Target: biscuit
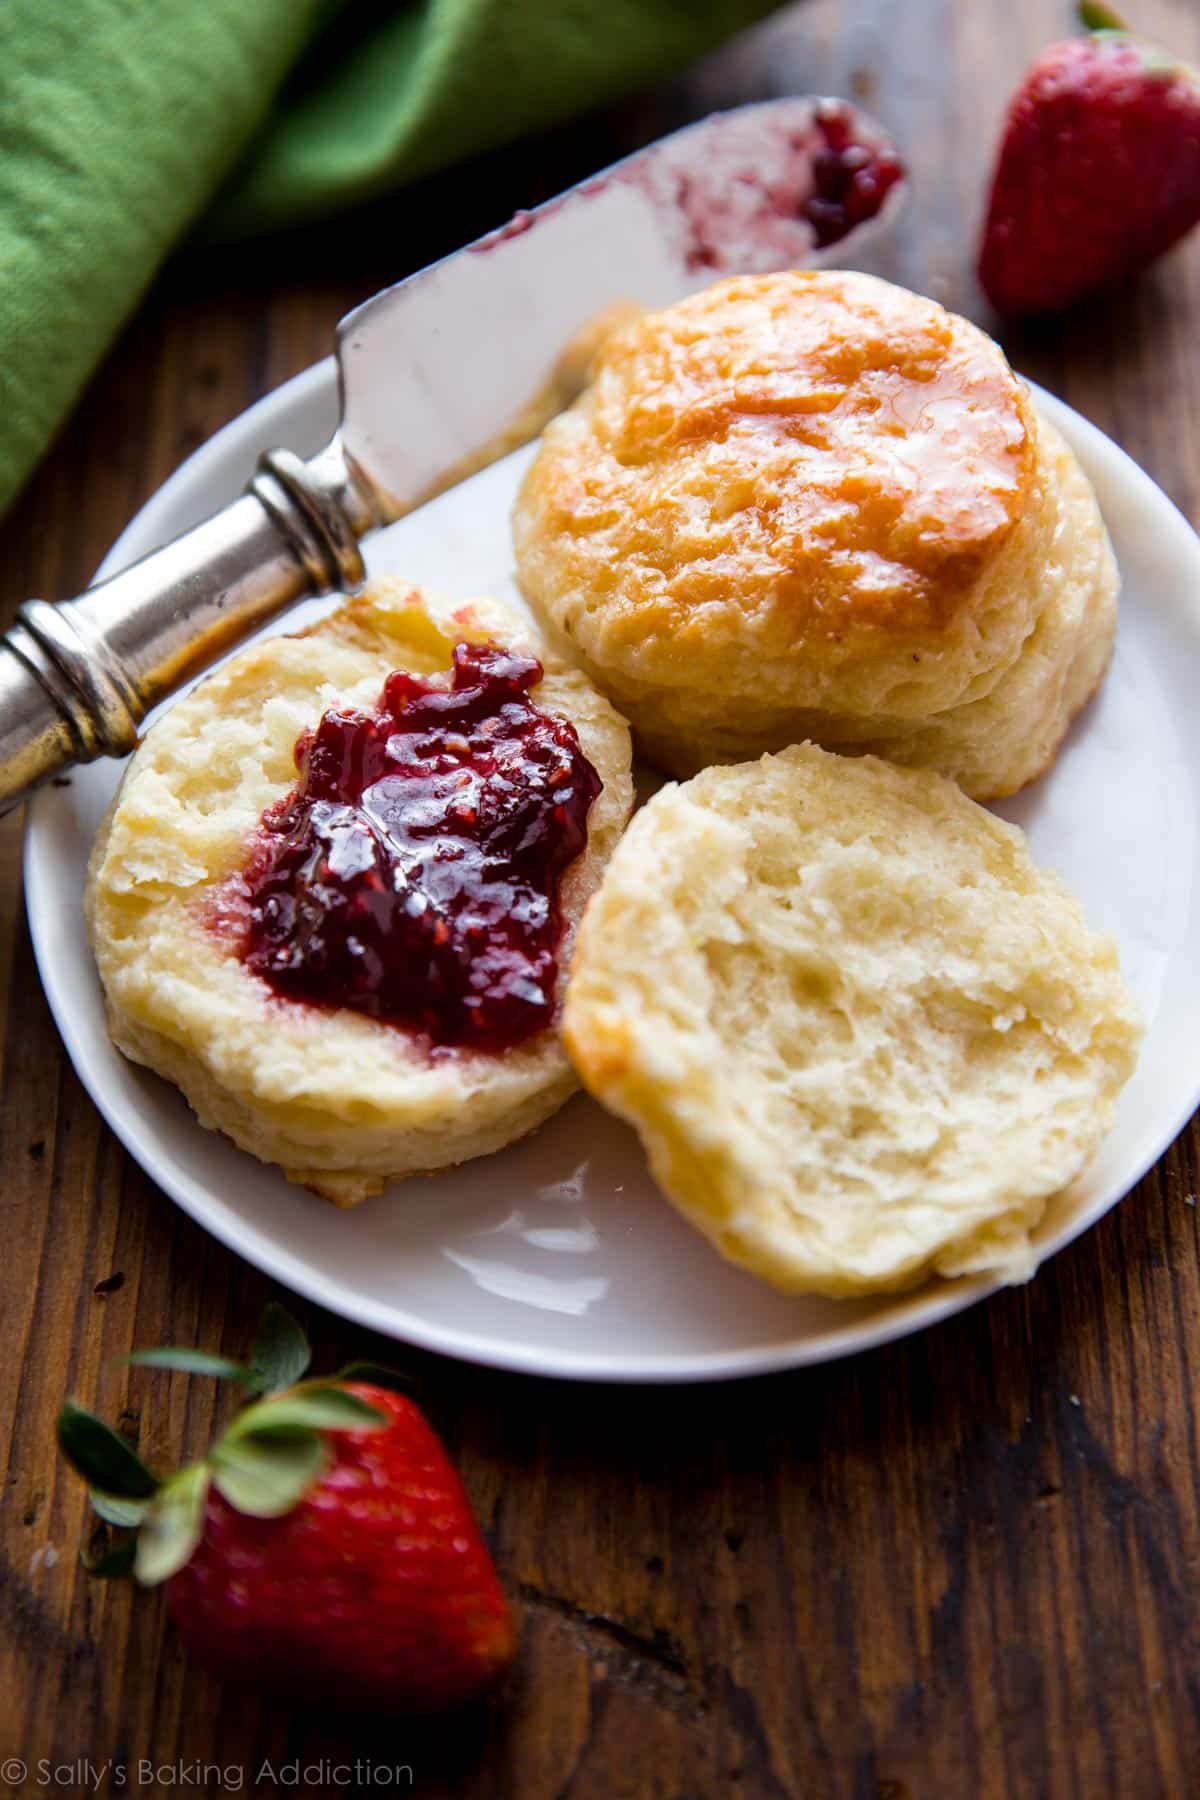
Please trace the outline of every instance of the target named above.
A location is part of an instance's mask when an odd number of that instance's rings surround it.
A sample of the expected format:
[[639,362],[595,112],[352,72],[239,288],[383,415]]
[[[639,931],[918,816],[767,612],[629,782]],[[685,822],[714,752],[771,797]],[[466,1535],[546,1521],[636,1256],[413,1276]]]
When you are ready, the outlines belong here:
[[1051,765],[1072,722],[1100,686],[1111,659],[1117,626],[1118,570],[1093,490],[1072,452],[1053,428],[1039,421],[1044,460],[1054,476],[1051,491],[1055,528],[1039,578],[1044,605],[1017,659],[989,693],[887,737],[838,743],[846,751],[868,750],[904,765],[934,768],[953,778],[972,797],[986,801],[1012,795],[1044,773]]
[[349,1008],[321,1008],[283,998],[250,970],[228,934],[214,928],[214,900],[245,865],[263,813],[293,789],[297,740],[331,707],[374,707],[385,678],[396,668],[424,676],[447,668],[455,642],[492,643],[531,651],[546,671],[531,695],[540,707],[570,720],[603,785],[588,814],[586,849],[564,873],[559,893],[565,924],[557,960],[564,969],[578,918],[623,827],[632,802],[628,729],[582,674],[562,667],[527,622],[491,600],[455,605],[383,579],[307,631],[259,642],[229,660],[152,725],[133,757],[92,852],[86,898],[88,921],[114,1041],[124,1054],[179,1085],[201,1122],[339,1204],[350,1204],[407,1174],[435,1170],[499,1148],[545,1121],[577,1086],[556,1029],[546,1029],[500,1054],[462,1049],[431,1056],[413,1034]]
[[[1087,697],[1111,651],[1113,563],[1100,515],[1070,452],[1036,417],[1029,394],[988,336],[936,304],[862,273],[791,271],[729,280],[613,333],[582,399],[548,426],[513,510],[514,544],[521,587],[547,630],[629,717],[642,752],[667,772],[686,775],[713,761],[739,760],[807,739],[855,750],[909,738],[904,758],[956,774],[957,732],[964,736],[961,777],[978,798],[1000,795],[1041,770],[1065,730],[1060,701]],[[991,696],[1011,673],[1035,718],[1006,718],[1004,695],[986,721],[950,716]],[[1092,618],[1098,637],[1053,624],[1056,580]],[[1021,753],[1032,729],[1040,748],[1037,768]]]
[[847,1296],[906,1289],[929,1275],[989,1271],[1021,1279],[1037,1260],[1030,1236],[1050,1197],[1078,1176],[1108,1129],[1118,1092],[1133,1070],[1141,1030],[1110,937],[1092,932],[1064,882],[1034,865],[1021,832],[981,809],[943,776],[802,746],[663,788],[634,819],[583,919],[563,1021],[568,1046],[586,1088],[638,1130],[665,1195],[727,1257],[784,1290]]

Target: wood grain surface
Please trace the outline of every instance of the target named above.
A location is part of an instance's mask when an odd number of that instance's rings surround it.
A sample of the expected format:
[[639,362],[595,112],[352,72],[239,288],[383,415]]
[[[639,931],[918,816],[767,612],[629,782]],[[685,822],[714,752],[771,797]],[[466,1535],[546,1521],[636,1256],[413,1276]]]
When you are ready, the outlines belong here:
[[[522,1618],[520,1665],[504,1701],[451,1724],[350,1724],[228,1689],[186,1666],[157,1597],[88,1581],[76,1560],[87,1526],[82,1488],[57,1462],[51,1421],[68,1392],[120,1422],[150,1460],[198,1453],[214,1428],[214,1384],[120,1366],[124,1351],[168,1338],[240,1354],[272,1285],[206,1236],[154,1188],[103,1127],[71,1070],[44,1004],[22,916],[19,819],[0,825],[1,1168],[0,1439],[7,1448],[0,1513],[0,1760],[0,1792],[187,1792],[407,1792],[481,1800],[719,1800],[930,1800],[1187,1796],[1200,1790],[1200,1460],[1191,1379],[1200,1362],[1196,1134],[1192,1127],[1122,1206],[1036,1279],[923,1336],[822,1371],[720,1387],[627,1391],[538,1383],[414,1355],[430,1410],[456,1456]],[[710,106],[787,91],[853,91],[894,129],[911,159],[918,193],[892,272],[987,322],[969,268],[982,185],[1004,98],[1035,51],[1070,22],[1063,0],[813,0],[784,12],[669,86],[621,110],[396,197],[324,234],[173,265],[150,295],[1,532],[3,601],[76,592],[128,517],[186,455],[243,406],[326,351],[334,322],[350,303],[634,144]],[[1014,360],[1117,437],[1195,522],[1200,516],[1200,241],[1126,294],[1005,338]],[[1196,0],[1137,0],[1140,24],[1200,62]],[[324,1359],[385,1352],[365,1334],[297,1302]]]

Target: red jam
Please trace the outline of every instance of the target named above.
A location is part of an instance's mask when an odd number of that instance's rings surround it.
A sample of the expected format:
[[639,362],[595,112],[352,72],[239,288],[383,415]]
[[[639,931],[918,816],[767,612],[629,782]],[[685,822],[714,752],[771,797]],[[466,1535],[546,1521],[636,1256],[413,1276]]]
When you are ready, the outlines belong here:
[[544,711],[528,697],[544,671],[535,658],[460,642],[449,683],[396,671],[388,677],[376,711],[330,711],[296,745],[299,785],[262,817],[259,842],[244,879],[249,922],[242,953],[248,966],[286,999],[355,1010],[421,1035],[433,1046],[501,1052],[545,1028],[553,1017],[563,919],[559,898],[561,876],[586,846],[588,812],[602,785],[570,722]]
[[817,246],[823,248],[843,239],[852,229],[878,214],[888,193],[904,175],[903,164],[889,147],[871,147],[855,140],[853,114],[849,108],[836,102],[823,105],[815,114],[813,130],[820,141],[812,156],[813,193],[801,211],[814,230]]

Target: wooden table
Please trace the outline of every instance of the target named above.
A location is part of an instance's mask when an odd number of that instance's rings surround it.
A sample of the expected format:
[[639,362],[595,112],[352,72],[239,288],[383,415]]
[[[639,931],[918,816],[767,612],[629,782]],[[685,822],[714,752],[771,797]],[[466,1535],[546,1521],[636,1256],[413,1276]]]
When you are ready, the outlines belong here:
[[[3,1269],[0,1279],[0,1429],[7,1444],[0,1571],[0,1752],[30,1766],[15,1794],[86,1790],[88,1770],[38,1783],[38,1760],[128,1764],[127,1793],[250,1790],[262,1764],[317,1763],[292,1792],[393,1791],[487,1799],[961,1800],[965,1797],[1185,1796],[1200,1783],[1200,1456],[1190,1383],[1200,1360],[1196,1137],[1193,1126],[1123,1205],[1027,1286],[908,1342],[814,1373],[691,1390],[623,1391],[538,1383],[408,1354],[467,1483],[522,1616],[521,1663],[507,1703],[462,1724],[351,1726],[226,1689],[185,1665],[158,1597],[88,1581],[75,1560],[86,1527],[83,1493],[55,1457],[52,1416],[68,1392],[120,1421],[152,1461],[198,1453],[213,1431],[214,1384],[120,1367],[129,1347],[170,1338],[240,1354],[271,1284],[210,1239],[156,1191],[101,1125],[66,1060],[40,991],[20,906],[18,820],[0,827]],[[647,100],[378,206],[368,220],[237,256],[179,263],[156,286],[3,531],[4,599],[76,592],[127,518],[187,454],[244,405],[328,350],[333,322],[354,300],[637,142],[709,106],[786,91],[851,91],[874,107],[909,151],[919,196],[893,270],[898,278],[983,318],[969,263],[982,184],[1004,98],[1037,48],[1069,23],[1065,0],[815,0],[785,13]],[[1200,238],[1129,294],[1007,337],[1013,359],[1120,440],[1195,521],[1200,515]],[[1138,0],[1140,23],[1200,63],[1200,19],[1193,0]],[[325,1364],[389,1348],[299,1302]]]

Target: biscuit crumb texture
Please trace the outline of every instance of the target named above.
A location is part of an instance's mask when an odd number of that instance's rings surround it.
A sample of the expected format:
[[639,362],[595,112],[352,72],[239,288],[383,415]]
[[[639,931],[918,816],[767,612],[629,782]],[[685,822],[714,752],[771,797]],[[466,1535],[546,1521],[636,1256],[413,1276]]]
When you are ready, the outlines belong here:
[[393,668],[426,675],[448,667],[455,641],[491,641],[527,648],[547,670],[532,696],[542,707],[570,718],[605,787],[589,814],[588,848],[563,878],[564,969],[578,918],[623,827],[632,803],[629,733],[622,720],[581,675],[560,663],[525,620],[491,600],[453,603],[385,577],[305,632],[263,640],[235,656],[162,715],[137,749],[92,852],[86,896],[87,917],[114,1042],[127,1055],[180,1086],[201,1122],[340,1205],[352,1204],[404,1175],[435,1171],[498,1148],[542,1124],[577,1086],[556,1031],[548,1031],[501,1056],[458,1052],[433,1060],[410,1034],[346,1009],[325,1010],[281,999],[246,969],[235,948],[205,920],[214,891],[243,864],[262,813],[295,785],[295,742],[331,705],[374,707]]
[[565,1012],[567,1044],[587,1089],[638,1130],[665,1195],[724,1255],[784,1290],[846,1297],[909,1288],[928,1276],[987,1271],[1023,1280],[1038,1260],[1030,1235],[1050,1198],[1079,1176],[1109,1128],[1117,1095],[1133,1069],[1142,1030],[1110,937],[1090,930],[1065,883],[1032,863],[1023,834],[978,807],[942,776],[802,745],[752,764],[709,769],[685,784],[665,786],[632,822],[583,921]]

